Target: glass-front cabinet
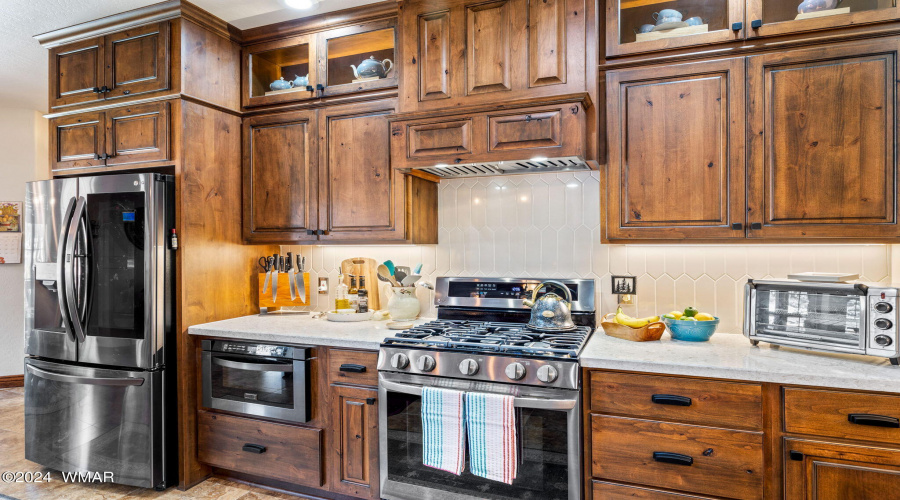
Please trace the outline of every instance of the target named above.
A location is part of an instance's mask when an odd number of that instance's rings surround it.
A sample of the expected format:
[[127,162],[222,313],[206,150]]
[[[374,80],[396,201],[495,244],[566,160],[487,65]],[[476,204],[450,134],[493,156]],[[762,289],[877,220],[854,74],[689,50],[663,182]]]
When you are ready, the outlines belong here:
[[244,50],[244,78],[243,107],[250,107],[319,98],[332,95],[344,94],[397,86],[397,72],[394,67],[396,40],[396,18],[375,21],[248,46]]
[[744,36],[744,0],[607,0],[607,56],[615,56],[738,40]]
[[749,26],[748,37],[772,36],[798,32],[818,30],[886,21],[900,18],[896,0],[748,0],[748,8],[747,17]]

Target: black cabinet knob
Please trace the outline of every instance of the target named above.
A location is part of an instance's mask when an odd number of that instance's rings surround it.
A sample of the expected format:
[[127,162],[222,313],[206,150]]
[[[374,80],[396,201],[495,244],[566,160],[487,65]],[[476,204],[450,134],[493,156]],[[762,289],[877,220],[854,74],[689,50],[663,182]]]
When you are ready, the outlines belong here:
[[736,22],[732,24],[731,29],[734,31],[741,31],[743,28],[743,22]]
[[751,23],[751,28],[754,29],[759,29],[763,24],[762,20],[753,20]]
[[376,403],[377,399],[373,397],[374,398],[367,398],[366,400],[366,404],[369,405],[373,405]]
[[750,228],[752,230],[761,230],[762,228],[762,224],[760,223],[751,223]]
[[743,229],[743,224],[741,223],[734,223],[732,224],[732,228],[733,230],[737,230],[739,231]]

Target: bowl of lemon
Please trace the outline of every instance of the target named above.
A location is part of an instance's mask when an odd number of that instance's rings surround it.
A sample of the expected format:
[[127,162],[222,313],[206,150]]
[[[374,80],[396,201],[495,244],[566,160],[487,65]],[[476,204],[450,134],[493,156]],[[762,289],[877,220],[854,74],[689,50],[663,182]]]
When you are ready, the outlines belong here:
[[688,307],[683,312],[675,311],[663,315],[662,320],[668,328],[673,339],[682,341],[699,342],[708,341],[716,331],[720,321],[719,318],[709,314],[701,312],[692,307]]

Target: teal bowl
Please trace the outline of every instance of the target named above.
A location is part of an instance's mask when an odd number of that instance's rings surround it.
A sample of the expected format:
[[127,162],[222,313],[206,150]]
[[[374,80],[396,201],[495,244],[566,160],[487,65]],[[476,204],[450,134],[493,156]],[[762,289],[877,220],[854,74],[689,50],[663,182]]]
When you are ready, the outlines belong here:
[[695,342],[701,342],[708,341],[715,332],[721,320],[717,317],[712,321],[686,321],[663,318],[663,322],[666,324],[673,339],[677,340]]

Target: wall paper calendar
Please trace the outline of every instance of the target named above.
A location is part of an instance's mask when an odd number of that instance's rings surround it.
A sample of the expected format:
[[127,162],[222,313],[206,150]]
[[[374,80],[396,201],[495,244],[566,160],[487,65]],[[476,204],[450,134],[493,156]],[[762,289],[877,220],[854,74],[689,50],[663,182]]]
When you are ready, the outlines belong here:
[[22,230],[21,226],[22,220],[22,202],[0,202],[0,264],[16,264],[21,263],[22,253]]

